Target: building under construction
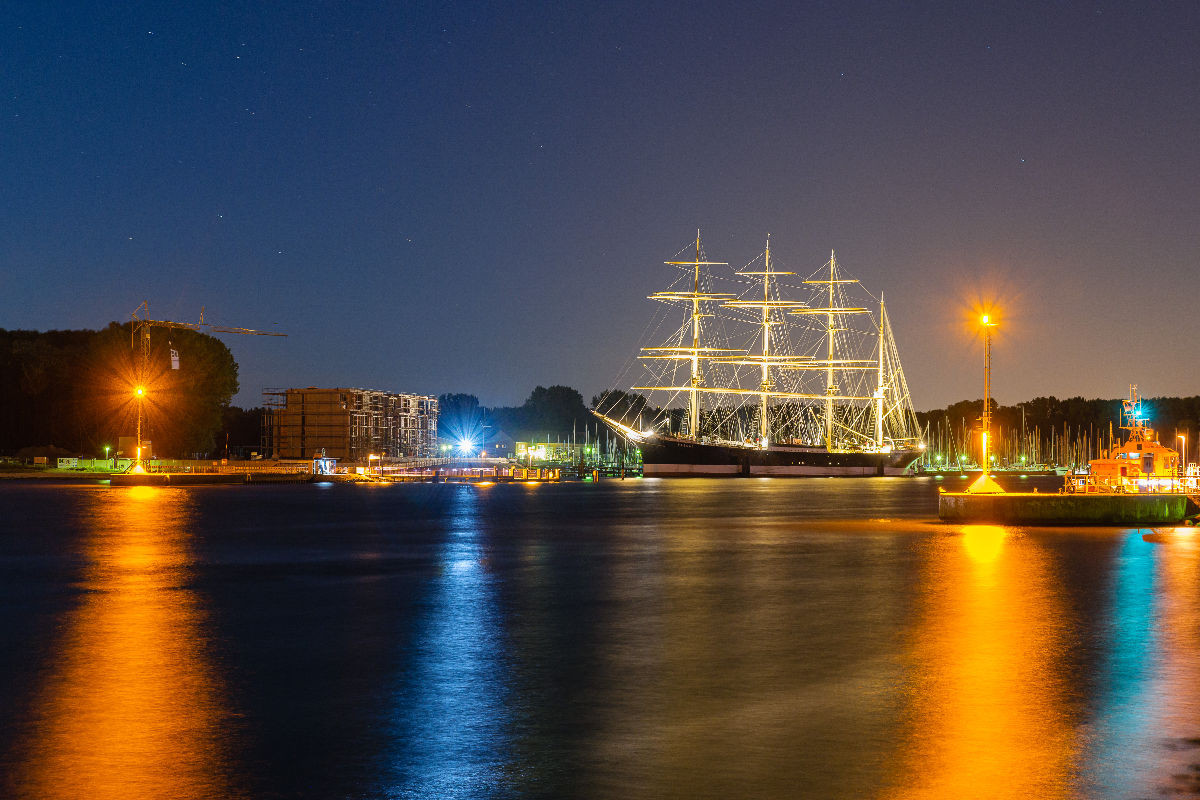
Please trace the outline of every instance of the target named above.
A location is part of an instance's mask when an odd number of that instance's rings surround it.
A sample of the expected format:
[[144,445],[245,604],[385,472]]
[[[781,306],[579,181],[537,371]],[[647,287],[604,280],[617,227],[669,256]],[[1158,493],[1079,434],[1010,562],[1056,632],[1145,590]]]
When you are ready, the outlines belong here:
[[349,388],[323,388],[264,389],[264,410],[262,431],[264,452],[275,458],[311,458],[323,452],[326,456],[352,462],[366,462],[371,455],[383,458],[428,457],[436,455],[438,405],[436,397]]

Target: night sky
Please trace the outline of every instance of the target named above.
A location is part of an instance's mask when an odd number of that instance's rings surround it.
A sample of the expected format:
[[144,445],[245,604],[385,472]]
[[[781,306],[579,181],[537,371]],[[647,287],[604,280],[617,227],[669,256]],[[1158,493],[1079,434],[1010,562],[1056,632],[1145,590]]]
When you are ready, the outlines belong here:
[[1183,2],[1011,4],[811,3],[364,3],[76,4],[6,3],[0,15],[0,328],[96,328],[122,320],[145,298],[158,318],[209,321],[288,332],[289,339],[223,336],[241,366],[238,405],[258,405],[263,386],[350,385],[420,393],[471,392],[486,405],[518,405],[535,385],[568,384],[589,398],[617,380],[657,307],[644,297],[674,279],[668,260],[701,230],[709,257],[741,267],[760,253],[769,232],[776,264],[808,275],[836,248],[844,269],[887,298],[915,406],[922,410],[980,395],[982,357],[964,320],[978,299],[999,301],[994,387],[1003,404],[1043,395],[1121,397],[1136,382],[1146,396],[1200,394],[1200,314],[1200,4]]

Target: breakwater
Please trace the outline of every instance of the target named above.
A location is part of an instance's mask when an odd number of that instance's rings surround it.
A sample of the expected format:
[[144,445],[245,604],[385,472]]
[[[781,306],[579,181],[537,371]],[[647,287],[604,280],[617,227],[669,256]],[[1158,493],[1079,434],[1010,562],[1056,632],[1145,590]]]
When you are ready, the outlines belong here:
[[941,492],[939,496],[939,518],[946,522],[971,522],[1024,525],[1158,525],[1181,523],[1199,510],[1186,494],[1153,493],[1149,494],[1080,494],[1030,493],[978,494]]

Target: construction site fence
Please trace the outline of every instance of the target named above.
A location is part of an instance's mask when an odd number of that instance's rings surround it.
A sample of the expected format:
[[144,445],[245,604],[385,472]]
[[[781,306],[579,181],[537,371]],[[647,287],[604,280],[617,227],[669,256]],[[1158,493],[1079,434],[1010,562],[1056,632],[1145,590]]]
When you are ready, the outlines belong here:
[[157,461],[143,463],[147,472],[156,473],[227,474],[299,474],[312,472],[312,462],[242,461],[214,464],[210,462],[182,462]]

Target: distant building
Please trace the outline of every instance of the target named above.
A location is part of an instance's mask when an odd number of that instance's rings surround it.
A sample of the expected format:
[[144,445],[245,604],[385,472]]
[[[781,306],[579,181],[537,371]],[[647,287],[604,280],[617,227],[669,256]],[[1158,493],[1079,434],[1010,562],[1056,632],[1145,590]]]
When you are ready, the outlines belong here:
[[367,461],[369,454],[389,458],[434,456],[437,452],[437,429],[438,405],[435,397],[350,388],[310,388],[264,389],[263,451],[275,458],[307,459],[323,453],[328,457],[350,462]]

